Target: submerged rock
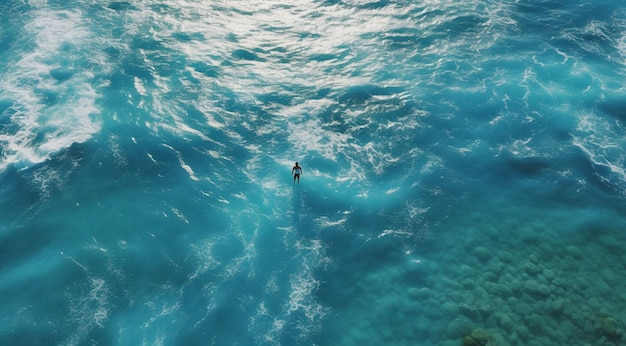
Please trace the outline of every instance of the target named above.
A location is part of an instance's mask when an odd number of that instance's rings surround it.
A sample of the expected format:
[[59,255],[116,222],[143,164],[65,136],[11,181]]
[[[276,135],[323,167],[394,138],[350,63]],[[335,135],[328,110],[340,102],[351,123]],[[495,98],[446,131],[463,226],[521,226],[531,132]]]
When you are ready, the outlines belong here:
[[464,336],[462,340],[463,340],[463,346],[476,346],[478,345],[475,340],[474,340],[469,336]]
[[461,338],[471,332],[472,328],[472,324],[470,321],[462,319],[455,319],[449,323],[446,329],[446,336],[451,339],[456,339]]
[[490,250],[484,247],[475,247],[472,252],[474,256],[478,259],[483,262],[486,262],[490,260],[493,256],[493,255]]
[[535,280],[529,279],[524,284],[524,288],[525,292],[532,296],[540,296],[545,297],[549,296],[551,290],[550,287],[544,284],[539,283]]
[[514,261],[514,255],[509,252],[508,252],[500,250],[498,251],[497,252],[497,257],[503,262],[510,263]]
[[488,332],[481,328],[476,328],[471,331],[470,335],[464,336],[462,340],[464,346],[488,346],[494,344],[490,341],[494,339]]
[[471,332],[470,337],[476,341],[481,345],[486,345],[489,341],[490,337],[488,333],[484,330],[480,328],[476,328]]
[[617,341],[622,339],[624,333],[617,320],[611,316],[602,314],[595,314],[592,319],[595,329],[599,331],[608,339],[613,341]]

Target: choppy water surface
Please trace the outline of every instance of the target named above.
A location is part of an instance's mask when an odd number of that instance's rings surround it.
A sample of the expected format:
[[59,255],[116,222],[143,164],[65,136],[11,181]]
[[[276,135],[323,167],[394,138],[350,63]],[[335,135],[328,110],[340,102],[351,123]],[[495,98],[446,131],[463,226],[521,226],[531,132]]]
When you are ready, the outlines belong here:
[[[3,344],[116,345],[303,345],[462,345],[464,340],[502,345],[621,344],[626,318],[624,269],[626,188],[626,6],[617,2],[511,1],[239,1],[217,2],[179,1],[8,1],[0,5],[0,244],[0,339]],[[303,166],[302,182],[294,184],[290,172],[295,160]]]

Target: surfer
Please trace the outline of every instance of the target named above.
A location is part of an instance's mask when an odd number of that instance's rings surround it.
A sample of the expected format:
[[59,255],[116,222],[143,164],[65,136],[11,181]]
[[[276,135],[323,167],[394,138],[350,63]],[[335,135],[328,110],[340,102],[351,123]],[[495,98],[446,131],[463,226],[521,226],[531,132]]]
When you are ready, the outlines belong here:
[[299,166],[298,162],[295,162],[295,166],[292,168],[292,172],[294,179],[294,183],[295,183],[296,177],[299,184],[300,176],[302,173],[302,168],[303,167]]

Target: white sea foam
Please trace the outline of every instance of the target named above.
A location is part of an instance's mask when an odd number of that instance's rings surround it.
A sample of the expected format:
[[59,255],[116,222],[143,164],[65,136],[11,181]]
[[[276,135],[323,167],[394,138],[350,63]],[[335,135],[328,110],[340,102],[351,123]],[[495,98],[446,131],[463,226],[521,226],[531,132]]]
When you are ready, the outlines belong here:
[[180,219],[184,222],[188,224],[189,224],[189,222],[185,215],[176,208],[172,207],[172,212]]
[[175,149],[171,146],[166,144],[161,144],[165,147],[171,150],[177,155],[181,168],[188,174],[190,179],[194,181],[196,181],[200,180],[196,175],[192,168],[185,162],[182,156],[182,153]]
[[[96,277],[87,278],[88,282],[84,289],[88,289],[88,292],[82,291],[67,292],[70,314],[73,320],[73,324],[76,328],[73,334],[63,343],[69,345],[79,345],[86,342],[85,338],[90,331],[95,328],[102,328],[109,317],[110,309],[110,305],[108,301],[109,291],[109,287],[104,279]],[[71,287],[74,289],[79,289],[80,287]]]
[[200,245],[192,244],[190,246],[192,251],[198,259],[199,264],[196,269],[189,277],[190,280],[194,280],[199,276],[207,272],[207,271],[211,271],[222,266],[222,263],[214,258],[213,254],[212,249],[214,245],[214,241],[206,241]]
[[291,290],[289,294],[289,300],[286,306],[288,315],[292,315],[297,312],[303,314],[304,318],[296,320],[297,327],[301,332],[303,337],[319,328],[319,324],[330,310],[318,302],[314,298],[314,294],[319,287],[320,282],[313,277],[310,271],[304,271],[290,276]]
[[148,95],[146,93],[146,89],[141,80],[141,79],[135,76],[134,79],[134,85],[136,90],[140,95],[144,96]]
[[[12,101],[11,112],[11,122],[16,130],[3,131],[0,135],[0,143],[4,147],[0,162],[0,171],[13,164],[21,168],[46,161],[54,154],[76,142],[84,142],[100,129],[100,123],[96,116],[98,109],[96,105],[97,94],[90,83],[94,76],[91,71],[77,68],[72,60],[79,59],[88,60],[98,55],[88,48],[92,43],[81,13],[77,11],[55,11],[45,8],[34,12],[33,20],[25,25],[25,29],[20,39],[24,46],[32,49],[14,54],[16,60],[10,62],[15,67],[7,74],[0,77],[0,85],[4,98]],[[33,44],[25,44],[28,40]]]
[[411,232],[402,230],[385,229],[378,235],[378,239],[379,238],[389,235],[395,235],[405,237],[410,236],[413,234]]
[[320,227],[324,228],[340,226],[346,222],[348,218],[340,218],[336,220],[334,220],[328,217],[324,216],[322,216],[316,220]]
[[599,116],[592,113],[580,114],[576,135],[573,137],[573,144],[581,150],[589,159],[596,168],[596,174],[599,180],[619,190],[622,194],[626,194],[626,142],[622,135],[624,129],[617,122],[610,122],[605,118]]

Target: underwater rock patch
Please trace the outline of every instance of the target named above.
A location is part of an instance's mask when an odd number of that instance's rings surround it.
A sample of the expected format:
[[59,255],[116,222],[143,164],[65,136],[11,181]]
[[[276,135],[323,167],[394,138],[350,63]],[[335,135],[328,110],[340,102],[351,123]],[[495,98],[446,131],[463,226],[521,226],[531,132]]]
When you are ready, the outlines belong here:
[[484,247],[475,247],[472,252],[474,256],[482,262],[486,262],[490,260],[493,256],[493,255],[490,250]]
[[524,284],[524,289],[529,295],[534,296],[540,296],[547,297],[550,293],[550,287],[544,284],[541,284],[534,280],[530,279],[531,280],[527,280]]
[[488,332],[481,328],[476,328],[471,331],[470,335],[463,336],[463,346],[493,346],[495,340]]
[[597,314],[592,317],[592,321],[595,329],[598,331],[608,339],[614,341],[618,341],[622,339],[624,334],[623,330],[617,320],[611,316],[604,314]]

